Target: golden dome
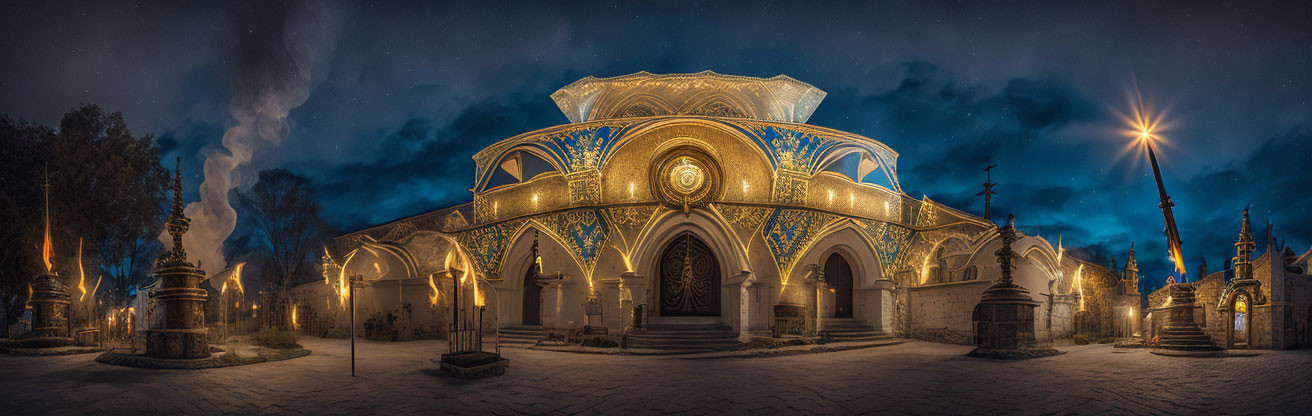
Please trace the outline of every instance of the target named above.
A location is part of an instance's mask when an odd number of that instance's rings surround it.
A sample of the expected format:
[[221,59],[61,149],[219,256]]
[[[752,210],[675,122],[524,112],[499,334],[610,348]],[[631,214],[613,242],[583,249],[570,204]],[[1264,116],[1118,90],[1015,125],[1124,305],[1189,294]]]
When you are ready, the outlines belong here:
[[633,74],[609,78],[586,77],[556,91],[551,97],[572,123],[621,118],[675,115],[695,115],[730,118],[741,118],[798,123],[805,123],[827,93],[808,84],[783,75],[767,78],[723,75],[708,71],[691,74],[652,74],[644,71]]

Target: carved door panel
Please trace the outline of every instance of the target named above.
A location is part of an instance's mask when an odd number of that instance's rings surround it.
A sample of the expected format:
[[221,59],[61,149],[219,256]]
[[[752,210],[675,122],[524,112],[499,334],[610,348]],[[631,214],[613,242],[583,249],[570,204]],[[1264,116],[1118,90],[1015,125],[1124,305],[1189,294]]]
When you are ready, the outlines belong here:
[[826,283],[834,293],[835,318],[853,318],[853,273],[851,267],[842,256],[837,253],[832,253],[826,261],[824,270]]
[[541,325],[540,311],[541,307],[542,288],[538,283],[535,273],[534,267],[530,266],[524,278],[523,291],[523,298],[522,325]]
[[685,233],[676,238],[664,251],[659,264],[660,285],[661,316],[718,316],[720,312],[720,272],[716,258],[708,246],[691,234]]

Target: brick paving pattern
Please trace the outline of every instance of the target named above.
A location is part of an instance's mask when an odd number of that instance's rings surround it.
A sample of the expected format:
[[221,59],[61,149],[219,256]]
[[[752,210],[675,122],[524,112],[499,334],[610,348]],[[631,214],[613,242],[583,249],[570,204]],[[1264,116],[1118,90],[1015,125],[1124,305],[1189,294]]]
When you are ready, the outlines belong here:
[[1064,356],[1017,362],[991,361],[962,357],[969,347],[915,341],[877,348],[793,356],[741,359],[684,359],[667,356],[617,356],[514,349],[502,350],[512,363],[504,377],[467,381],[437,375],[432,359],[446,346],[440,341],[357,344],[359,378],[350,378],[347,340],[301,339],[313,355],[286,361],[208,370],[147,370],[98,364],[92,355],[52,357],[0,357],[0,413],[12,415],[160,413],[175,414],[628,414],[847,414],[872,413],[969,414],[1307,414],[1312,407],[1312,350],[1266,351],[1255,357],[1209,359],[1161,357],[1140,349],[1115,349],[1105,345],[1066,347]]

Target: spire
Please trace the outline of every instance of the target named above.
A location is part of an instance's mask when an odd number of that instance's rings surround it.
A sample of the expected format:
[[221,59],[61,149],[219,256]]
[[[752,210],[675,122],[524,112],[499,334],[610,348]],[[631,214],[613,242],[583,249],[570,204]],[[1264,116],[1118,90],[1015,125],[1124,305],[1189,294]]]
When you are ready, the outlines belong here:
[[1243,212],[1241,229],[1239,236],[1239,243],[1247,243],[1252,244],[1253,240],[1249,216],[1248,208],[1245,208]]
[[1237,254],[1234,260],[1235,279],[1252,279],[1252,271],[1251,260],[1255,245],[1252,235],[1248,209],[1244,208],[1243,214],[1241,228],[1238,240],[1235,244]]
[[167,232],[172,236],[173,244],[172,250],[164,254],[159,260],[158,264],[179,265],[189,265],[183,243],[182,236],[188,231],[190,219],[185,216],[181,197],[182,191],[180,161],[178,156],[175,172],[173,191],[173,202],[170,217],[166,223]]
[[1123,269],[1127,276],[1131,274],[1132,271],[1136,277],[1138,272],[1134,241],[1132,243],[1128,254],[1127,261]]

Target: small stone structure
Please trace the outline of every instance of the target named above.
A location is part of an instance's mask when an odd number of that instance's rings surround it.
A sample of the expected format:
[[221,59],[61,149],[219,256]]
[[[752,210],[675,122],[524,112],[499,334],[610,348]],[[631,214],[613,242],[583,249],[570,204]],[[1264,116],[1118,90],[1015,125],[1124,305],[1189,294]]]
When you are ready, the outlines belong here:
[[29,337],[19,340],[20,346],[28,348],[36,348],[66,346],[73,344],[73,339],[70,335],[67,315],[70,303],[70,296],[66,286],[56,275],[48,273],[37,277],[32,287],[33,292],[29,304],[32,308],[32,330]]
[[1002,248],[996,252],[1001,270],[1001,277],[998,282],[985,291],[979,303],[974,309],[973,316],[977,349],[971,352],[972,356],[995,358],[1033,358],[1057,354],[1056,350],[1048,348],[1035,348],[1035,336],[1034,325],[1035,308],[1040,304],[1033,300],[1028,290],[1021,286],[1013,283],[1011,272],[1013,268],[1012,260],[1016,253],[1011,249],[1011,244],[1018,240],[1014,223],[1014,215],[1009,215],[1008,223],[1000,232],[1003,243]]
[[154,358],[181,359],[193,359],[209,357],[211,353],[208,344],[208,330],[205,326],[204,304],[207,299],[207,292],[199,286],[205,275],[204,271],[187,261],[182,236],[188,229],[190,219],[184,216],[181,200],[180,166],[175,174],[174,193],[171,216],[167,223],[167,231],[172,235],[173,247],[156,261],[155,273],[160,283],[154,294],[160,306],[158,313],[162,313],[162,319],[156,320],[156,326],[147,331],[147,355]]
[[1222,349],[1215,345],[1210,338],[1194,320],[1195,287],[1188,283],[1174,283],[1169,286],[1170,299],[1163,309],[1168,315],[1168,321],[1163,328],[1158,347],[1163,349],[1185,351],[1218,351]]

